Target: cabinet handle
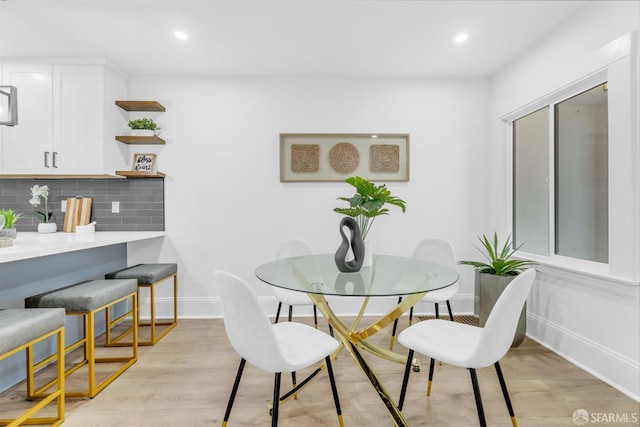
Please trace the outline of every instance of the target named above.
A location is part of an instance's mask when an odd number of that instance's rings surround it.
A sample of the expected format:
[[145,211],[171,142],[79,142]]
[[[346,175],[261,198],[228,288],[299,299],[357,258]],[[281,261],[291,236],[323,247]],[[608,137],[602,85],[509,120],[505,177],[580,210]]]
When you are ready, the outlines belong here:
[[50,152],[46,151],[44,153],[44,167],[49,168],[48,159],[49,153]]
[[53,152],[53,159],[52,166],[53,168],[57,168],[58,167],[57,165],[57,161],[56,163],[58,153],[57,152]]

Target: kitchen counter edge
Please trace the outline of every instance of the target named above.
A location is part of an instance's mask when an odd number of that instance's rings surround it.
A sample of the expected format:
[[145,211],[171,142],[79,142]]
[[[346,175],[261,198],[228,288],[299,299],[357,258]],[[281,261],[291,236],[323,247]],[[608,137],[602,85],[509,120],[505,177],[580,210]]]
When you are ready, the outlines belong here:
[[88,249],[163,237],[167,235],[165,231],[110,232],[105,231],[99,232],[82,234],[59,232],[53,233],[19,232],[12,247],[0,248],[0,264],[16,261]]

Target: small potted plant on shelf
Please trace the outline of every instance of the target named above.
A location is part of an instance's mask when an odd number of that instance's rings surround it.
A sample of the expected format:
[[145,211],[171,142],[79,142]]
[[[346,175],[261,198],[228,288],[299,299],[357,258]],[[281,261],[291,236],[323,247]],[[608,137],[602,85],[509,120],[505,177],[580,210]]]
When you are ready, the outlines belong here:
[[154,121],[153,119],[147,118],[142,118],[128,121],[128,125],[131,130],[131,136],[154,136],[160,129]]
[[406,202],[398,197],[392,196],[390,190],[383,184],[377,185],[365,179],[358,176],[351,176],[344,181],[356,188],[356,193],[351,197],[338,197],[338,200],[349,202],[349,207],[343,208],[333,208],[334,212],[354,218],[359,226],[361,238],[365,243],[365,261],[363,265],[370,265],[372,253],[370,247],[370,243],[365,240],[376,217],[383,215],[388,215],[389,209],[384,205],[393,205],[399,207],[403,213],[406,211]]
[[[484,326],[495,303],[511,280],[529,267],[536,263],[532,261],[513,259],[513,255],[523,245],[514,246],[509,235],[504,245],[500,247],[497,233],[494,233],[493,240],[489,239],[485,234],[479,237],[483,249],[476,247],[489,262],[471,261],[458,261],[462,265],[469,265],[475,267],[475,284],[474,315],[478,326]],[[516,347],[522,343],[526,333],[526,303],[522,310],[512,346]]]
[[0,236],[12,238],[16,239],[17,231],[15,225],[15,223],[23,217],[23,213],[16,213],[10,209],[4,209],[0,211],[0,217],[4,217],[4,228],[0,229]]

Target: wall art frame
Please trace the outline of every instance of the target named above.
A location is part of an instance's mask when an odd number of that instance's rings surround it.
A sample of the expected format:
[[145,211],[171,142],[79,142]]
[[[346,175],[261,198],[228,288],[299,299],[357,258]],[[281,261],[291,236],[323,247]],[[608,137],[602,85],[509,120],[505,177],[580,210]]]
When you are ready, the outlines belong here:
[[341,182],[350,176],[356,175],[375,182],[409,181],[410,158],[409,146],[410,138],[409,134],[349,133],[345,134],[321,133],[280,133],[280,182]]
[[144,174],[149,174],[151,175],[156,174],[156,154],[150,153],[135,153],[133,156],[132,167],[132,171],[137,173]]

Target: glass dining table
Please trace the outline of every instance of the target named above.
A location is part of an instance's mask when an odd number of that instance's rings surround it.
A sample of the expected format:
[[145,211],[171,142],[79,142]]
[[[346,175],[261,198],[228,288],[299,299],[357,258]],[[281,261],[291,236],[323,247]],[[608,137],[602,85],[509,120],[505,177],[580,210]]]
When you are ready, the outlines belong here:
[[[341,345],[333,356],[337,355],[342,348],[346,348],[378,394],[386,409],[397,426],[407,426],[408,424],[382,382],[363,355],[363,351],[394,362],[406,364],[406,355],[402,355],[369,342],[368,338],[392,323],[417,302],[428,292],[450,286],[458,280],[458,275],[455,270],[438,264],[411,258],[386,255],[373,255],[373,264],[354,273],[342,273],[337,269],[334,259],[334,254],[318,254],[280,259],[263,264],[256,268],[255,273],[260,280],[272,286],[306,293],[315,304],[336,333]],[[363,297],[361,307],[354,320],[348,325],[333,311],[327,301],[327,296],[356,297]],[[371,323],[361,326],[369,300],[373,297],[397,297],[402,295],[402,300],[381,316],[376,316]],[[325,368],[323,364],[308,377],[279,400],[283,402],[295,395]]]

